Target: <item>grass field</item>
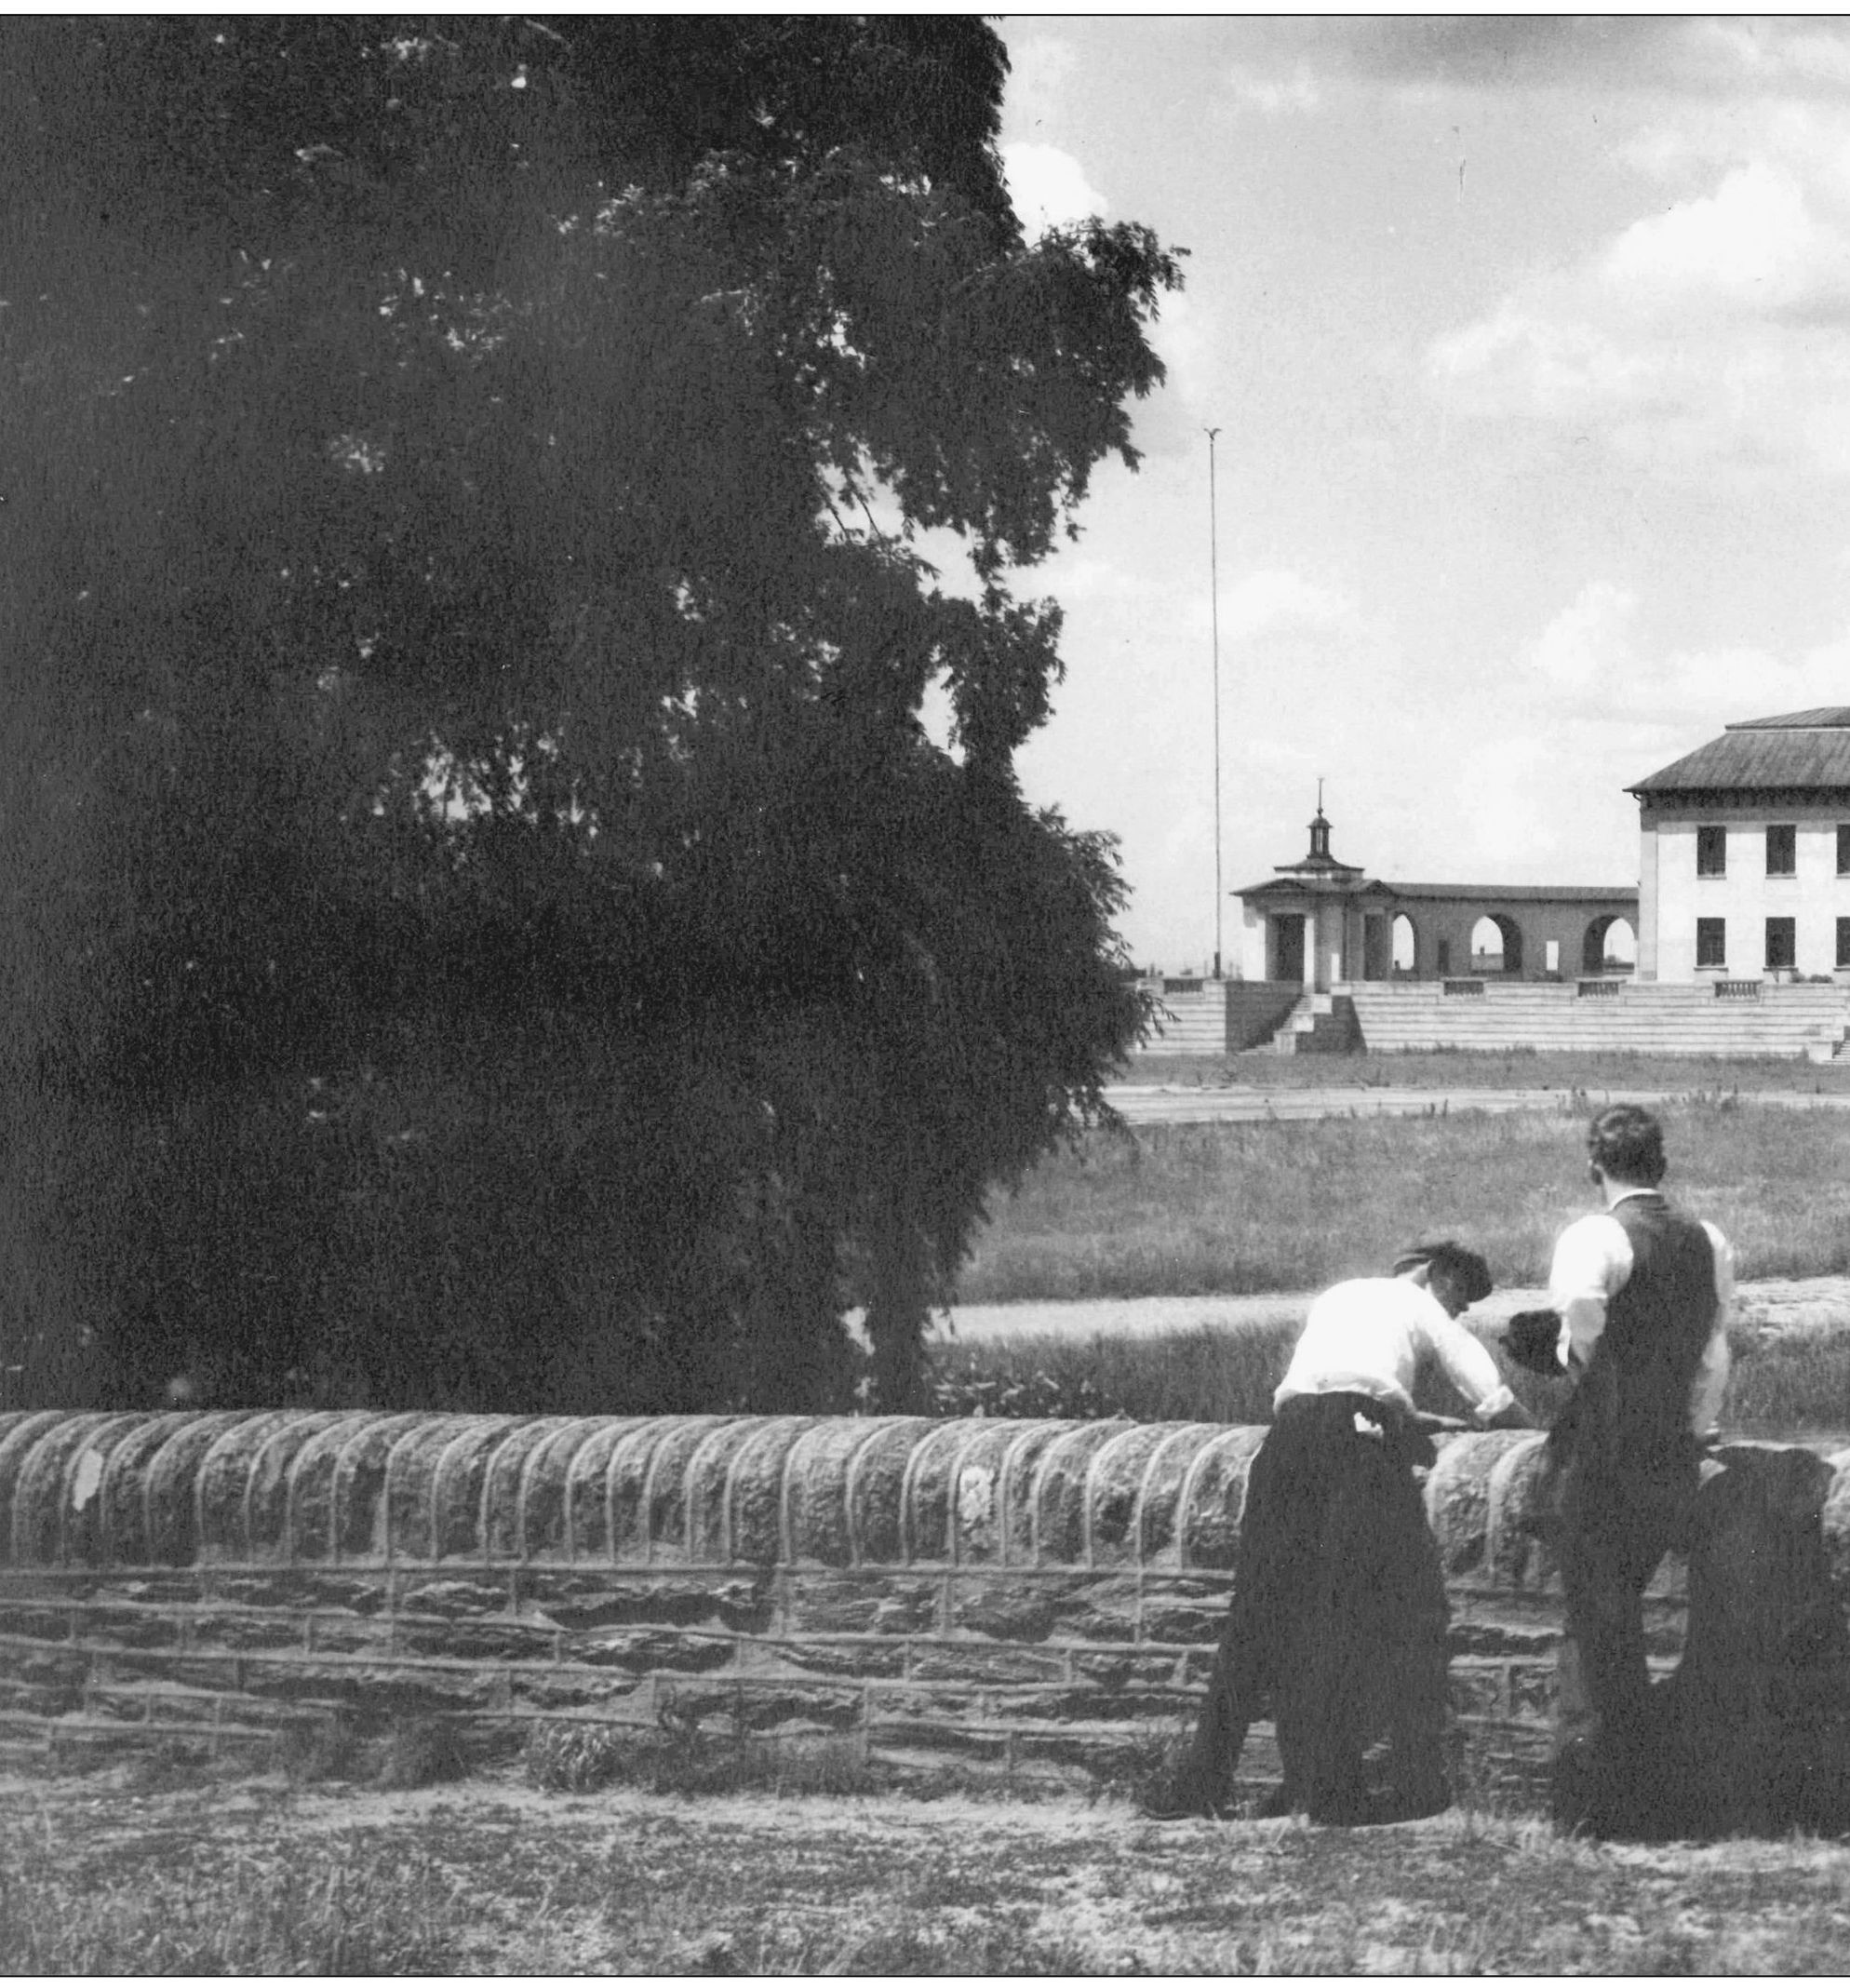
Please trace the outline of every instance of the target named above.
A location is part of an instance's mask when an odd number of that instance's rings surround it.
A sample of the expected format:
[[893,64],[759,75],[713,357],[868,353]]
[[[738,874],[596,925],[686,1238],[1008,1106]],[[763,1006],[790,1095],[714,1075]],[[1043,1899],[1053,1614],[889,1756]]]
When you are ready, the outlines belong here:
[[1735,1059],[1515,1050],[1489,1052],[1457,1051],[1288,1056],[1251,1052],[1233,1056],[1137,1055],[1128,1059],[1116,1081],[1139,1084],[1227,1085],[1281,1089],[1347,1085],[1433,1088],[1528,1088],[1599,1092],[1604,1089],[1716,1094],[1766,1090],[1805,1093],[1850,1093],[1850,1062],[1816,1065],[1799,1058]]
[[248,1781],[144,1793],[74,1779],[7,1784],[0,1800],[0,1968],[29,1974],[1106,1973],[1837,1973],[1850,1963],[1850,1848],[1807,1841],[1644,1848],[1560,1839],[1536,1820],[1468,1809],[1399,1829],[1347,1832],[1282,1824],[1152,1826],[1118,1803],[720,1798],[693,1801],[634,1793],[556,1798],[506,1780],[396,1795],[297,1791]]
[[[1584,1132],[1590,1107],[1586,1091],[1536,1112],[1139,1128],[1093,1134],[1038,1168],[1016,1195],[999,1194],[957,1293],[962,1303],[1312,1292],[1344,1277],[1381,1272],[1410,1236],[1439,1228],[1483,1250],[1502,1287],[1544,1284],[1554,1238],[1565,1222],[1598,1205],[1584,1180]],[[1280,1302],[1276,1315],[1239,1333],[1219,1330],[1081,1341],[1032,1338],[940,1348],[933,1354],[936,1403],[942,1413],[1126,1415],[1140,1419],[1264,1420],[1302,1317],[1302,1303]],[[1741,1281],[1850,1275],[1850,1113],[1757,1104],[1750,1091],[1712,1088],[1663,1107],[1673,1196],[1719,1225],[1735,1244]],[[1850,1431],[1850,1330],[1821,1328],[1774,1337],[1758,1333],[1749,1315],[1737,1334],[1726,1426],[1756,1434]],[[1272,1070],[1368,1065],[1407,1081],[1459,1087],[1461,1069],[1501,1088],[1531,1067],[1543,1085],[1567,1081],[1566,1058],[1440,1056],[1249,1059]],[[1614,1088],[1674,1090],[1683,1066],[1645,1058],[1609,1059]],[[1519,1396],[1546,1417],[1559,1390],[1507,1367]],[[1729,1085],[1771,1071],[1796,1080],[1809,1066],[1723,1066]],[[1456,1410],[1441,1379],[1426,1388],[1422,1406]],[[1572,1059],[1574,1081],[1589,1079],[1584,1059]]]
[[[1379,1271],[1406,1239],[1433,1227],[1463,1236],[1486,1254],[1500,1285],[1544,1283],[1554,1237],[1566,1221],[1597,1206],[1585,1181],[1585,1108],[1558,1110],[1404,1119],[1336,1119],[1280,1123],[1145,1127],[1087,1135],[1076,1148],[1042,1162],[1016,1194],[999,1193],[958,1287],[961,1302],[1313,1290],[1343,1277]],[[1664,1107],[1671,1194],[1721,1227],[1736,1246],[1742,1279],[1830,1276],[1850,1271],[1850,1114],[1713,1096]]]
[[[1272,1399],[1303,1322],[1301,1308],[1281,1306],[1277,1319],[1237,1328],[1083,1337],[1041,1335],[934,1346],[930,1354],[934,1412],[946,1415],[1159,1421],[1186,1420],[1253,1425],[1270,1420]],[[1732,1335],[1734,1365],[1723,1416],[1723,1436],[1787,1439],[1850,1448],[1850,1331],[1826,1329],[1764,1337],[1750,1324]],[[1567,1384],[1540,1379],[1506,1361],[1487,1336],[1506,1382],[1543,1427],[1566,1399]],[[1459,1416],[1466,1408],[1437,1368],[1422,1370],[1414,1391],[1417,1407]]]

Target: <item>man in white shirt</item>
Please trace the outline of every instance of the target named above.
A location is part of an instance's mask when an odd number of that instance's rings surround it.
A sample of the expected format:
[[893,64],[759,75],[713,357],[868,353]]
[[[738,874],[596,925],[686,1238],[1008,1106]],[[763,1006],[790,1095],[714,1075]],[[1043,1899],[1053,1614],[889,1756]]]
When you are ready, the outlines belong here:
[[1699,1483],[1700,1441],[1712,1433],[1729,1377],[1728,1326],[1735,1289],[1734,1252],[1719,1229],[1673,1209],[1658,1189],[1666,1171],[1661,1125],[1642,1108],[1621,1104],[1598,1115],[1589,1132],[1589,1178],[1603,1198],[1604,1211],[1575,1221],[1558,1240],[1550,1272],[1550,1302],[1560,1321],[1551,1350],[1555,1372],[1577,1376],[1575,1390],[1550,1431],[1539,1501],[1562,1575],[1567,1631],[1561,1666],[1555,1808],[1562,1822],[1601,1828],[1646,1799],[1656,1765],[1649,1726],[1650,1686],[1642,1623],[1643,1590],[1678,1535]]
[[[1316,1299],[1274,1400],[1274,1421],[1249,1471],[1235,1587],[1205,1706],[1187,1755],[1153,1815],[1221,1815],[1231,1811],[1234,1773],[1249,1723],[1270,1704],[1285,1780],[1262,1814],[1307,1810],[1314,1822],[1353,1823],[1433,1814],[1450,1803],[1441,1751],[1446,1706],[1447,1595],[1414,1468],[1434,1461],[1432,1444],[1414,1417],[1412,1385],[1421,1354],[1434,1354],[1481,1425],[1529,1426],[1489,1351],[1456,1320],[1493,1287],[1483,1257],[1452,1241],[1425,1241],[1401,1255],[1390,1276],[1341,1283]],[[1362,1752],[1385,1726],[1390,1737],[1388,1795],[1377,1800],[1363,1784]]]

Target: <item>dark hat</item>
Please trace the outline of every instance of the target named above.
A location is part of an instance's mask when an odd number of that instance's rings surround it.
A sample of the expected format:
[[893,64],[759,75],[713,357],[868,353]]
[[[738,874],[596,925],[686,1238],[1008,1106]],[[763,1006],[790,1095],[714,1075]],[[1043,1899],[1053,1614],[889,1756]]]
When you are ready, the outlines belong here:
[[1432,1269],[1449,1270],[1462,1279],[1463,1296],[1467,1304],[1475,1304],[1490,1295],[1495,1286],[1485,1257],[1453,1239],[1425,1238],[1408,1246],[1394,1260],[1393,1274],[1400,1275],[1425,1263]]

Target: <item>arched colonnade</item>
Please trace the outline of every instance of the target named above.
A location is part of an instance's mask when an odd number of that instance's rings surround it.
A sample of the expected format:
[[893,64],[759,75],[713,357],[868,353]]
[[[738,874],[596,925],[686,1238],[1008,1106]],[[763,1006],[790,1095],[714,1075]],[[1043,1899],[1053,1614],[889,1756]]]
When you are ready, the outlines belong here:
[[1248,975],[1323,989],[1347,983],[1475,977],[1563,980],[1622,977],[1634,970],[1638,893],[1564,888],[1364,884],[1360,889],[1295,888],[1283,881],[1243,895],[1248,923]]

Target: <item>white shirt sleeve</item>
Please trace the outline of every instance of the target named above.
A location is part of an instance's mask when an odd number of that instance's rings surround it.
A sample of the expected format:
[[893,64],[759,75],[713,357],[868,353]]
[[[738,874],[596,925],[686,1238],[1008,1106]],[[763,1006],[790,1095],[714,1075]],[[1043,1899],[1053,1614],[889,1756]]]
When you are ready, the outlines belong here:
[[1549,1275],[1549,1301],[1562,1320],[1557,1352],[1563,1367],[1586,1363],[1605,1327],[1608,1298],[1629,1278],[1634,1261],[1630,1242],[1622,1225],[1608,1214],[1596,1214],[1577,1219],[1565,1229],[1557,1242]]
[[1716,1317],[1691,1390],[1690,1420],[1693,1432],[1701,1437],[1715,1429],[1730,1375],[1730,1357],[1727,1334],[1735,1310],[1736,1264],[1732,1246],[1714,1224],[1703,1223],[1713,1251],[1717,1305]]
[[1452,1383],[1473,1406],[1475,1417],[1481,1422],[1487,1421],[1512,1404],[1516,1397],[1503,1382],[1493,1356],[1481,1341],[1427,1294],[1429,1301],[1419,1312],[1421,1329]]

